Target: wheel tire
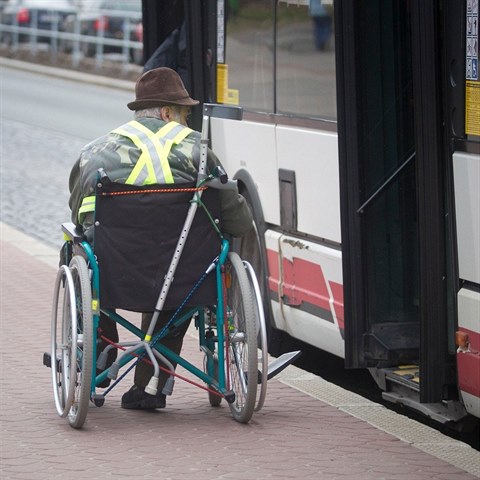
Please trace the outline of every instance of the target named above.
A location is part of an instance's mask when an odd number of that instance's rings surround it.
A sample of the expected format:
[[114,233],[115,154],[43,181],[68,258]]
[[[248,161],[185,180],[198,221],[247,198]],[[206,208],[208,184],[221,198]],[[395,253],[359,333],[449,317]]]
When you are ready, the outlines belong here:
[[228,357],[227,373],[229,377],[231,390],[235,393],[235,402],[228,404],[235,420],[242,423],[248,423],[252,416],[255,409],[258,378],[257,353],[257,335],[256,316],[254,308],[254,295],[244,266],[239,256],[234,252],[229,252],[228,260],[225,264],[226,307],[228,326]]
[[257,360],[259,380],[260,388],[257,388],[257,400],[255,408],[255,411],[259,411],[263,406],[266,397],[268,377],[268,350],[266,324],[264,313],[264,310],[260,286],[253,268],[247,261],[243,260],[242,262],[245,266],[251,289],[254,293],[254,306],[256,317],[258,353]]
[[72,321],[76,321],[75,302],[75,295],[73,279],[68,266],[62,265],[58,271],[55,283],[52,311],[51,328],[51,362],[52,380],[55,406],[59,416],[63,417],[67,416],[73,402],[74,394],[74,384],[68,380],[76,373],[70,361],[71,341],[78,341],[69,334],[69,326]]
[[[78,339],[76,345],[72,345],[71,352],[71,359],[75,361],[76,365],[75,382],[75,392],[73,402],[68,413],[68,420],[70,425],[75,428],[81,428],[85,421],[88,410],[91,393],[92,376],[93,368],[93,324],[91,287],[88,268],[86,262],[83,257],[77,255],[73,257],[70,263],[70,269],[72,276],[75,289],[75,299],[77,338]],[[75,322],[71,322],[72,329]]]

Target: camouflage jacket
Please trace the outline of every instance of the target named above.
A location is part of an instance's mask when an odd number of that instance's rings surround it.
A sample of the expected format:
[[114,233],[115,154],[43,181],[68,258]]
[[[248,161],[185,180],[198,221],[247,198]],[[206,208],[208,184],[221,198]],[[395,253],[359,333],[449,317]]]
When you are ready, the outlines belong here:
[[[132,171],[141,154],[141,150],[136,147],[130,139],[124,136],[112,132],[87,144],[82,150],[79,158],[74,165],[70,174],[69,184],[70,192],[69,205],[72,211],[72,221],[78,225],[78,212],[84,197],[88,197],[94,193],[99,168],[103,168],[110,179],[115,182],[125,182]],[[200,134],[194,131],[190,134],[178,145],[174,145],[169,155],[168,160],[175,184],[188,183],[196,180],[199,154],[197,156]],[[221,190],[220,195],[222,218],[222,228],[224,232],[235,237],[245,235],[252,227],[252,215],[249,207],[244,198],[237,192],[230,190]],[[149,117],[136,120],[155,133],[166,124],[161,120]],[[213,152],[209,149],[207,165],[208,171],[212,171],[220,162]],[[86,230],[93,224],[93,214],[87,214],[83,220],[82,225]]]

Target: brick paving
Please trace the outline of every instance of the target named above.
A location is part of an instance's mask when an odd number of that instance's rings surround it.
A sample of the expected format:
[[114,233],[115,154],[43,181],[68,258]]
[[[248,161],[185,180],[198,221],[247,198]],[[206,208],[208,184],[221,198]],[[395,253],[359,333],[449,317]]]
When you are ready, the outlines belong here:
[[[42,353],[50,348],[50,314],[56,261],[47,245],[58,247],[62,241],[58,225],[69,218],[66,187],[70,168],[85,140],[2,117],[2,133],[17,147],[14,159],[1,141],[0,170],[1,185],[0,220],[42,240],[33,242],[22,236],[5,234],[5,225],[0,223],[0,380],[0,479],[33,480],[102,478],[211,479],[240,479],[296,478],[360,480],[415,480],[432,479],[449,480],[478,478],[466,471],[480,472],[480,454],[464,444],[421,430],[421,443],[413,441],[417,423],[407,420],[407,432],[400,439],[371,424],[351,415],[348,411],[368,409],[379,425],[389,424],[392,418],[382,406],[372,412],[370,405],[351,405],[341,392],[343,407],[333,406],[328,393],[320,397],[300,391],[310,378],[310,373],[297,381],[298,389],[292,387],[283,377],[270,381],[266,403],[247,426],[233,421],[225,402],[218,408],[209,407],[206,392],[177,380],[174,395],[168,399],[167,409],[149,413],[121,410],[120,396],[130,385],[131,377],[111,392],[103,408],[91,407],[84,430],[73,430],[55,411],[49,370],[42,365]],[[437,443],[450,453],[450,463],[425,452]],[[187,336],[184,354],[192,359],[199,355],[195,340]],[[452,461],[452,452],[470,460],[468,469],[461,461]],[[26,127],[31,141],[25,143]],[[35,182],[24,182],[26,174]],[[47,190],[42,186],[47,183],[52,187]]]
[[[25,250],[2,236],[0,244],[1,356],[0,420],[1,424],[0,478],[7,480],[111,478],[174,479],[277,479],[291,478],[337,480],[469,480],[477,477],[363,421],[275,379],[270,381],[265,405],[246,426],[233,420],[225,403],[216,409],[209,406],[206,392],[177,379],[174,395],[167,399],[167,408],[152,413],[120,409],[120,395],[131,385],[129,378],[110,393],[103,408],[91,407],[83,430],[75,430],[55,413],[49,369],[42,366],[42,354],[49,349],[51,301],[55,269]],[[199,355],[195,338],[187,336],[183,353],[191,359]]]

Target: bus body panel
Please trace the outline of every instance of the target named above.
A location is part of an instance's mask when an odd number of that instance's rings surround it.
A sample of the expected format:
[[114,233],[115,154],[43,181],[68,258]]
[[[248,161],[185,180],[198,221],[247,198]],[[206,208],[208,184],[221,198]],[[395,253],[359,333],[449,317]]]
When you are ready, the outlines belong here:
[[453,156],[455,194],[458,252],[459,274],[460,278],[480,285],[480,155],[476,155],[462,152],[455,152]]
[[278,125],[276,129],[276,134],[278,167],[295,172],[297,204],[297,229],[310,235],[329,240],[337,243],[341,242],[338,143],[336,134],[312,129],[295,128]]
[[[264,217],[266,222],[280,224],[279,201],[278,169],[276,165],[275,130],[273,125],[244,121],[236,121],[211,118],[211,127],[212,148],[224,166],[229,175],[233,178],[235,172],[241,169],[246,169],[253,178],[260,198]],[[272,183],[272,179],[278,180]]]
[[[453,337],[457,329],[470,338],[470,348],[457,352],[457,385],[467,411],[480,418],[480,157],[469,153],[444,151],[440,144],[454,144],[468,151],[478,148],[478,136],[469,139],[460,119],[465,117],[464,75],[459,65],[465,65],[464,21],[467,2],[388,2],[383,0],[326,2],[335,10],[335,38],[325,51],[315,51],[307,2],[261,2],[205,2],[202,16],[196,2],[184,2],[190,37],[197,39],[199,31],[208,33],[201,55],[196,42],[189,50],[191,93],[202,101],[230,101],[245,108],[247,120],[237,122],[219,119],[211,119],[212,147],[232,178],[241,170],[242,178],[251,177],[258,194],[254,203],[262,212],[262,245],[268,277],[266,299],[270,299],[273,326],[313,346],[347,359],[379,344],[372,341],[379,328],[374,328],[366,338],[366,327],[393,324],[383,312],[405,314],[407,327],[411,325],[409,314],[422,328],[422,335],[402,330],[399,340],[418,355],[422,379],[418,402],[429,403],[440,392],[450,395],[441,372],[450,372],[450,364],[435,361],[454,354]],[[456,223],[443,239],[442,213],[452,219],[452,210],[443,210],[451,188],[449,174],[453,164]],[[450,263],[451,277],[449,297],[442,295],[442,268],[433,269],[435,258]],[[206,49],[221,39],[221,54],[211,68],[201,63],[211,55]],[[374,362],[392,350],[392,361],[401,365],[405,361],[395,348],[375,351]],[[411,312],[397,302],[395,284],[405,290],[405,304],[413,299]],[[345,268],[342,272],[340,215],[344,221]],[[458,311],[436,317],[457,295]],[[154,10],[160,26],[168,3]],[[388,297],[374,289],[384,278]],[[381,254],[393,252],[403,241],[406,248],[383,259]],[[233,96],[219,99],[219,85]],[[225,74],[220,82],[213,68],[220,66]],[[347,312],[346,326],[344,330],[344,277]],[[144,14],[147,18],[153,2],[144,2]],[[456,115],[455,131],[439,127],[449,125]],[[340,197],[347,192],[349,196],[340,209]],[[214,78],[209,95],[203,89]],[[398,219],[403,229],[398,235],[395,226]],[[397,162],[406,154],[411,155],[405,163]],[[314,119],[322,129],[310,128]],[[232,9],[223,17],[223,5]],[[419,384],[405,387],[416,392]],[[158,45],[157,38],[150,38],[151,45]],[[418,288],[420,295],[406,295]],[[448,162],[443,172],[440,162]]]
[[457,356],[458,384],[466,410],[471,414],[480,417],[480,293],[464,288],[459,291],[458,298],[458,329],[462,332],[468,334],[470,343],[466,350],[458,349]]
[[340,357],[344,358],[344,345],[343,332],[344,328],[342,268],[341,252],[312,242],[282,234],[268,229],[265,235],[269,275],[268,282],[274,323],[276,327],[303,341]]
[[[245,168],[251,175],[256,185],[261,201],[265,222],[280,225],[280,198],[278,178],[280,168],[295,172],[296,183],[297,219],[297,231],[337,243],[341,243],[340,222],[340,201],[337,135],[327,132],[246,121],[238,122],[220,119],[212,119],[212,146],[228,172],[232,173]],[[251,139],[257,139],[253,144]]]

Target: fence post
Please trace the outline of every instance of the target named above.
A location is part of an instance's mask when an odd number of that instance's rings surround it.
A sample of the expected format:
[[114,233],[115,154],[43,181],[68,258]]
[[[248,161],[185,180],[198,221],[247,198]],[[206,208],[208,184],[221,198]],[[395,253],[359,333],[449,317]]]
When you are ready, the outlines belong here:
[[16,15],[14,17],[13,25],[15,28],[13,32],[12,39],[12,49],[15,54],[18,48],[19,39],[18,26],[18,19]]
[[96,68],[99,69],[103,63],[104,45],[104,32],[105,20],[103,16],[100,16],[99,18],[97,34],[96,53]]
[[75,68],[79,66],[80,60],[80,33],[81,29],[80,24],[80,20],[77,16],[75,19],[74,26],[74,34],[72,54],[72,66]]
[[58,46],[59,20],[59,16],[57,12],[51,11],[52,15],[54,15],[54,19],[51,26],[51,32],[52,36],[50,38],[51,54],[51,58],[52,62],[56,62],[58,55]]
[[131,21],[130,17],[125,17],[123,23],[123,43],[122,52],[124,59],[123,63],[122,68],[124,72],[128,69],[129,59],[130,61],[129,54],[129,46],[131,26]]
[[32,13],[32,22],[31,27],[32,29],[30,35],[30,42],[32,45],[32,47],[30,51],[30,55],[35,57],[37,54],[38,44],[37,46],[38,32],[38,10],[33,10]]

